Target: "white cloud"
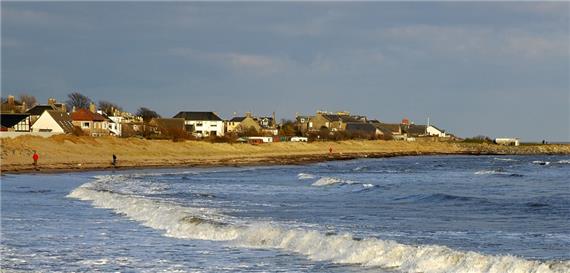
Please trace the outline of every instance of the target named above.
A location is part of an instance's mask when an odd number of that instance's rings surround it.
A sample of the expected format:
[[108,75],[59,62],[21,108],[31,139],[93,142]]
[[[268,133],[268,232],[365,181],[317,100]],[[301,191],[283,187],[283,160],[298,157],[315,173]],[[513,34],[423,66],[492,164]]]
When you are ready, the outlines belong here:
[[431,53],[448,54],[462,54],[466,56],[475,54],[480,57],[515,56],[536,59],[570,56],[570,33],[538,33],[512,28],[500,28],[463,26],[408,25],[410,26],[397,27],[381,30],[375,34],[385,42],[392,44],[396,43],[415,51],[419,50],[424,51],[427,56]]
[[169,54],[195,60],[202,60],[234,69],[243,69],[265,73],[272,73],[282,71],[293,65],[292,61],[288,59],[271,56],[251,54],[247,54],[232,52],[206,52],[188,48],[174,48],[169,50]]

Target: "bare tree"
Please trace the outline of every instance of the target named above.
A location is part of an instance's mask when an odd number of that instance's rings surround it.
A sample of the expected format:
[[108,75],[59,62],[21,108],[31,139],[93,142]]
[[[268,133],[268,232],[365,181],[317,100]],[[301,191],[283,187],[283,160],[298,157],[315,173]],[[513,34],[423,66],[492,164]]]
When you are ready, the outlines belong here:
[[114,110],[118,110],[121,111],[123,110],[122,107],[121,107],[114,103],[108,101],[102,100],[100,100],[98,106],[99,104],[99,109],[103,111],[106,114],[112,117]]
[[30,95],[23,93],[25,94],[20,94],[19,99],[21,102],[25,102],[26,106],[28,107],[32,107],[36,105],[37,103],[37,101],[35,96]]
[[153,118],[160,118],[161,116],[156,112],[148,108],[144,107],[140,107],[137,111],[136,114],[137,116],[141,116],[142,117],[144,122],[148,122],[149,121]]
[[78,92],[74,92],[67,95],[69,99],[66,102],[70,110],[74,107],[77,109],[89,109],[89,107],[92,101],[90,98]]

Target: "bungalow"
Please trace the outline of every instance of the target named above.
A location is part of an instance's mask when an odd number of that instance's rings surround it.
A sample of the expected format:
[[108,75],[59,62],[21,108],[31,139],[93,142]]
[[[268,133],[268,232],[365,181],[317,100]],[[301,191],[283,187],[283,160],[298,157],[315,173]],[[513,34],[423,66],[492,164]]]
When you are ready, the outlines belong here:
[[353,137],[370,139],[383,135],[382,131],[378,129],[372,124],[368,123],[356,122],[350,122],[348,123],[347,123],[345,128],[345,132],[349,134]]
[[185,121],[185,130],[196,135],[200,137],[207,136],[224,136],[224,123],[222,119],[217,115],[213,112],[193,112],[183,111],[175,115],[174,118],[183,118]]
[[30,119],[29,114],[25,113],[0,113],[0,119],[1,127],[0,131],[23,132],[30,132]]
[[71,117],[73,125],[80,127],[83,131],[92,136],[103,136],[110,135],[109,127],[108,125],[110,120],[99,114],[86,109],[79,109],[72,113]]
[[26,111],[26,113],[30,114],[30,120],[32,125],[33,125],[45,111],[52,110],[57,110],[51,105],[36,105]]
[[410,124],[408,125],[403,125],[404,131],[407,135],[407,137],[432,136],[443,137],[448,137],[444,130],[442,130],[434,126],[430,125],[420,125]]
[[73,133],[75,127],[74,126],[71,118],[68,113],[63,112],[55,110],[48,110],[43,112],[33,125],[31,127],[33,132],[52,132],[57,133],[68,134]]

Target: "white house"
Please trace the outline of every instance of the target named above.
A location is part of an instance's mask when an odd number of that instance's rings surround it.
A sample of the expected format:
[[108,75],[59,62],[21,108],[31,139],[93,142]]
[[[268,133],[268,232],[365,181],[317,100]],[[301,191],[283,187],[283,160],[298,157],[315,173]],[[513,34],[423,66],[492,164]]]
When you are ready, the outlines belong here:
[[33,132],[44,132],[61,133],[63,134],[68,133],[72,133],[74,128],[71,117],[66,112],[62,112],[55,110],[47,110],[43,112],[32,126],[31,128]]
[[180,112],[172,118],[183,118],[185,121],[185,130],[199,137],[216,136],[224,136],[224,123],[222,119],[217,115],[213,112]]
[[497,138],[493,141],[497,144],[511,146],[519,146],[520,144],[520,142],[518,138],[508,138],[504,137],[506,138]]
[[434,126],[430,125],[428,125],[426,129],[426,131],[427,135],[431,136],[446,137],[448,137],[447,136],[444,130],[440,130],[440,129]]

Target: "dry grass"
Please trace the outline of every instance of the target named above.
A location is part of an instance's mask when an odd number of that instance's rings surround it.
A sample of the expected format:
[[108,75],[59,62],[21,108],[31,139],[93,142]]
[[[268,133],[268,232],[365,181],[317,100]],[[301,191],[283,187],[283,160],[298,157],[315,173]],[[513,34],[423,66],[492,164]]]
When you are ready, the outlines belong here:
[[212,143],[201,141],[189,141],[173,142],[169,140],[149,140],[133,138],[128,139],[109,137],[94,138],[63,135],[59,135],[48,138],[26,136],[10,139],[1,139],[1,171],[25,171],[31,169],[32,155],[35,149],[40,156],[39,165],[44,169],[70,169],[109,168],[113,153],[118,157],[119,166],[127,167],[144,166],[169,166],[197,164],[201,165],[216,164],[264,163],[270,159],[300,157],[310,157],[314,160],[329,158],[329,147],[333,148],[333,156],[351,154],[372,154],[376,155],[438,153],[448,154],[461,153],[500,153],[510,154],[527,153],[570,153],[570,145],[551,145],[511,147],[483,144],[468,144],[433,142],[362,141],[322,142],[305,143],[288,142],[254,145],[246,144]]

